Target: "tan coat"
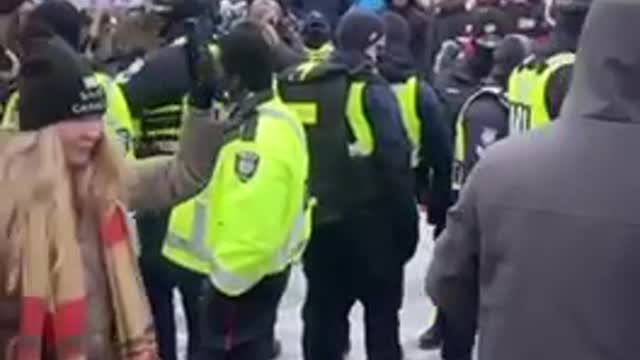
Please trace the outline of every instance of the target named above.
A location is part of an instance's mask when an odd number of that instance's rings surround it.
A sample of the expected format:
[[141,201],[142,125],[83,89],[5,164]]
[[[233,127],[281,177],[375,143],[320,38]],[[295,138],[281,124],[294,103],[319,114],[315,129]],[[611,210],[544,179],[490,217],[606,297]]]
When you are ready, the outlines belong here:
[[[210,121],[208,112],[193,110],[186,121],[186,125],[183,131],[180,149],[175,157],[159,157],[131,162],[131,176],[129,184],[130,210],[144,210],[170,207],[193,196],[207,185],[217,155],[222,144],[222,126],[214,124]],[[82,253],[90,312],[89,319],[90,359],[108,360],[112,359],[110,342],[112,327],[107,281],[100,247],[96,219],[92,214],[83,213],[79,220],[79,238]],[[5,350],[18,331],[19,321],[19,294],[4,294],[6,274],[1,273],[3,269],[0,267],[0,360],[6,360]],[[0,263],[4,263],[2,249],[0,245]],[[4,136],[0,135],[0,145]]]

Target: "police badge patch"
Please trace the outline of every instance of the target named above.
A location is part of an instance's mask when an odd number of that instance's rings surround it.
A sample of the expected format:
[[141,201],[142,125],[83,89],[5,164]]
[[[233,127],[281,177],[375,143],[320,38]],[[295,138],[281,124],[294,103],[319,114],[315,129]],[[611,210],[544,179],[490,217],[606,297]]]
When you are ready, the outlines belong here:
[[257,153],[249,151],[243,151],[236,154],[235,169],[237,175],[242,182],[246,182],[250,180],[255,174],[258,168],[260,159],[259,155]]

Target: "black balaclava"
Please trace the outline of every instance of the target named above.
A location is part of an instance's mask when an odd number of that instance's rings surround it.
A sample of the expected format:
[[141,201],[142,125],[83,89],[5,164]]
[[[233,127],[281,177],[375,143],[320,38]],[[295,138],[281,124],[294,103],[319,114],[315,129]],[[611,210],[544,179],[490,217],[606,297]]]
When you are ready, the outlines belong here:
[[524,61],[527,56],[531,53],[532,45],[532,40],[523,35],[513,34],[505,37],[493,54],[494,60],[494,65],[491,71],[491,81],[503,88],[507,88],[509,76],[514,69]]
[[493,66],[494,54],[495,49],[508,31],[509,26],[498,9],[492,8],[476,8],[471,14],[471,35],[474,46],[474,52],[468,61],[469,66],[475,78],[480,79],[484,78],[488,76]]
[[22,46],[24,51],[20,73],[18,80],[19,102],[19,126],[21,130],[36,130],[69,119],[79,120],[87,119],[92,115],[103,115],[106,110],[106,98],[103,90],[99,85],[89,63],[62,38],[56,37],[28,39]]
[[230,87],[229,91],[235,94],[247,90],[255,93],[271,89],[274,70],[272,49],[265,35],[263,27],[259,24],[249,21],[245,21],[234,26],[230,33],[222,37],[219,42],[221,57],[221,62]]
[[348,63],[349,67],[356,68],[361,66],[374,65],[376,59],[368,59],[366,55],[366,50],[380,40],[385,34],[385,25],[381,18],[374,12],[364,9],[355,8],[348,11],[341,19],[338,24],[336,32],[338,50],[343,59]]
[[380,57],[378,67],[382,75],[389,81],[393,83],[402,82],[416,73],[416,64],[410,49],[410,39],[411,37],[409,24],[403,17],[394,12],[385,12],[383,17],[386,33],[386,45],[384,50]]
[[318,49],[331,40],[331,26],[327,18],[321,13],[317,11],[311,11],[305,18],[302,31],[302,37],[306,47],[310,49]]

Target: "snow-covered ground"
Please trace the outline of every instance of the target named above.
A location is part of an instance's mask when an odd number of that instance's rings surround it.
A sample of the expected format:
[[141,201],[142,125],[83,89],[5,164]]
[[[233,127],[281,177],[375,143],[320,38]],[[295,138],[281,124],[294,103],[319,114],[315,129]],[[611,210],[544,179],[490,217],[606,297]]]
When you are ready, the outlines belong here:
[[[417,345],[417,338],[421,331],[431,322],[434,315],[434,310],[433,306],[424,294],[424,278],[427,266],[430,260],[433,247],[431,228],[423,227],[418,252],[406,269],[405,299],[401,315],[401,327],[402,339],[406,360],[440,360],[438,351],[426,352],[419,349]],[[280,308],[279,319],[277,326],[277,336],[283,345],[283,353],[279,360],[302,360],[301,345],[302,324],[301,317],[301,307],[304,299],[305,289],[305,280],[301,271],[298,267],[292,275],[289,286]],[[348,360],[366,360],[364,345],[363,314],[361,306],[357,305],[353,310],[351,316],[352,331],[351,336],[353,349]],[[184,344],[185,334],[181,332],[178,339]],[[178,316],[180,324],[184,321],[180,311],[178,309]],[[180,347],[184,349],[184,345]]]

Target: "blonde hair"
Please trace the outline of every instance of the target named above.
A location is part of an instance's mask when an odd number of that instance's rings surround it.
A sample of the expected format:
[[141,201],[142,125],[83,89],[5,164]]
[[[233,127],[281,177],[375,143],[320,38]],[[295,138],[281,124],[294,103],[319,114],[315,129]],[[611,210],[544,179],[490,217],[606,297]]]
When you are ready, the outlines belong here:
[[77,241],[78,208],[82,211],[93,211],[98,215],[103,215],[113,207],[116,202],[125,200],[124,186],[125,176],[124,158],[113,149],[106,138],[99,143],[92,162],[80,178],[73,179],[67,166],[62,144],[54,128],[48,127],[36,133],[25,133],[12,136],[0,151],[0,196],[3,200],[3,205],[0,209],[0,237],[6,237],[0,244],[0,253],[4,253],[6,271],[0,271],[8,275],[8,279],[0,279],[0,283],[6,280],[7,289],[0,289],[9,292],[15,291],[18,282],[22,249],[27,243],[38,244],[54,244],[56,262],[63,261],[65,242]]

